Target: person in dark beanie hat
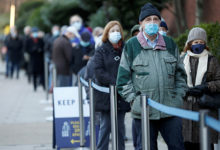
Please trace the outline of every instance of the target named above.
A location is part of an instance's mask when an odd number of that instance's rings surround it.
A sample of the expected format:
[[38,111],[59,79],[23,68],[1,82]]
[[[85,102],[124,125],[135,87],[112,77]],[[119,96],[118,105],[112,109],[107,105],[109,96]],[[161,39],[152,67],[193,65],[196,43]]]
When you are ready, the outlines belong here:
[[139,21],[143,21],[146,17],[153,15],[155,15],[159,17],[160,20],[161,18],[160,13],[156,7],[155,7],[150,3],[145,4],[141,9],[141,12],[139,16]]
[[[143,6],[139,17],[140,31],[138,35],[128,40],[123,50],[117,76],[117,86],[118,92],[131,106],[131,112],[133,119],[136,133],[135,150],[142,150],[142,146],[141,117],[141,94],[147,94],[148,97],[154,101],[172,107],[181,108],[182,106],[183,97],[187,89],[186,78],[186,74],[182,63],[179,58],[179,51],[177,46],[170,37],[159,34],[159,28],[161,21],[160,13],[152,4],[148,3]],[[157,150],[157,142],[158,132],[160,132],[167,145],[169,150],[184,150],[184,145],[182,133],[182,119],[178,117],[172,116],[159,111],[151,107],[150,112],[150,150]]]
[[136,25],[134,25],[131,30],[131,35],[132,37],[137,35],[140,31],[139,28],[140,30],[140,25],[138,24]]
[[161,21],[160,25],[159,32],[161,35],[166,36],[168,31],[168,29],[167,25],[165,21]]

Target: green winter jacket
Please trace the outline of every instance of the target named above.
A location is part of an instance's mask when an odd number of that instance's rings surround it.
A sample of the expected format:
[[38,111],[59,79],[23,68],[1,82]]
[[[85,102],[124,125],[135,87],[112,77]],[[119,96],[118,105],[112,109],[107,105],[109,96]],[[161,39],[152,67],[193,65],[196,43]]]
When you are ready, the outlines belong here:
[[[158,40],[157,44],[154,49],[149,47],[141,31],[137,36],[130,39],[126,44],[123,51],[117,77],[117,88],[120,95],[128,102],[130,102],[132,115],[135,118],[141,119],[141,112],[140,93],[144,93],[153,100],[165,105],[175,107],[182,107],[182,98],[185,94],[186,86],[186,76],[184,68],[182,63],[179,58],[179,52],[177,46],[171,38],[158,34]],[[155,109],[150,107],[150,119],[155,120],[166,117],[170,116]]]

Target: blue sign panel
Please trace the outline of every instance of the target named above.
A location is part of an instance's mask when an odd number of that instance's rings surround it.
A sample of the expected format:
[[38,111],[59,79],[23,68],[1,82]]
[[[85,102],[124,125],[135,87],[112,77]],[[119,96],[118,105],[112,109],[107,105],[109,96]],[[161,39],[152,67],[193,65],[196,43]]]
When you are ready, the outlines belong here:
[[[58,147],[65,148],[73,148],[80,147],[80,125],[79,118],[60,118],[55,120],[56,128],[56,142]],[[90,144],[89,138],[90,140],[89,129],[89,118],[87,117],[84,118],[84,122],[85,128],[84,126],[85,132],[85,147],[89,147],[89,142]]]

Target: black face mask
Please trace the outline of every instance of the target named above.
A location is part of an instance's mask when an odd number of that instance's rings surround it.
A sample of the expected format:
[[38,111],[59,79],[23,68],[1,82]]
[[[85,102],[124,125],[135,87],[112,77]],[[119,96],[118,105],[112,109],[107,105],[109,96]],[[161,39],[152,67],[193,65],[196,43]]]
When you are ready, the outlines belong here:
[[192,52],[196,54],[201,54],[204,50],[206,46],[205,44],[195,44],[197,45],[192,45],[191,48]]

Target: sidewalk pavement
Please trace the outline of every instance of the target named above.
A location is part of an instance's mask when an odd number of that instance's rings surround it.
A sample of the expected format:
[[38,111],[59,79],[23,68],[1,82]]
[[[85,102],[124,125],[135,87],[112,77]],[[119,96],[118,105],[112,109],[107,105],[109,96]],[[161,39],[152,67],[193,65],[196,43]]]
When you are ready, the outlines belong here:
[[[5,66],[0,59],[0,103],[1,101],[0,110],[0,134],[1,132],[0,141],[0,150],[52,150],[52,122],[46,120],[47,117],[52,116],[52,111],[44,111],[52,106],[50,103],[44,104],[39,103],[46,100],[46,95],[41,86],[38,87],[37,92],[34,92],[32,84],[28,82],[26,77],[24,71],[20,72],[20,79],[12,78],[14,79],[6,78],[3,73]],[[125,119],[126,131],[126,136],[128,137],[128,141],[126,141],[126,150],[133,150],[133,147],[131,131],[131,118],[128,112]],[[159,138],[158,142],[160,150],[167,150],[167,148],[163,141]],[[49,99],[51,101],[51,94]],[[111,150],[111,143],[109,148]],[[66,148],[61,150],[67,150]]]

